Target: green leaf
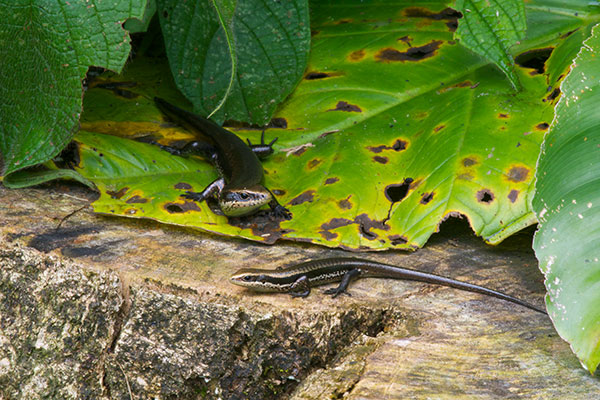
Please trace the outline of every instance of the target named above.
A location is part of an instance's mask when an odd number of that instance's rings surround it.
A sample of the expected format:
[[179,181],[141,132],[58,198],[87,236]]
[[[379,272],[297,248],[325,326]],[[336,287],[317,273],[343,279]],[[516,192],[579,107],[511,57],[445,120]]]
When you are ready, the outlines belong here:
[[525,37],[527,25],[523,0],[456,0],[456,7],[464,16],[459,22],[458,28],[455,34],[455,38],[459,39],[461,44],[496,64],[508,78],[515,89],[521,89],[518,76],[514,69],[514,60],[509,52],[510,48]]
[[[213,3],[201,0],[183,2],[176,0],[158,0],[160,19],[172,73],[178,87],[193,104],[196,112],[206,116],[221,106],[222,99],[227,99],[214,117],[218,121],[231,120],[248,121],[262,125],[270,118],[275,108],[293,89],[302,75],[306,65],[310,40],[307,2],[303,0],[282,2],[244,1],[217,1]],[[229,87],[233,75],[233,86]]]
[[[497,243],[514,232],[537,221],[529,205],[533,190],[533,172],[543,136],[551,121],[560,83],[572,61],[567,57],[577,45],[578,31],[587,31],[586,21],[599,17],[585,10],[577,10],[579,17],[545,11],[544,3],[535,3],[527,15],[538,23],[519,47],[521,65],[515,69],[525,89],[516,95],[496,67],[451,40],[457,14],[440,3],[428,9],[405,6],[399,2],[392,20],[389,9],[376,4],[351,7],[326,4],[313,5],[313,49],[308,71],[299,86],[280,108],[265,134],[267,141],[279,136],[275,145],[276,153],[264,162],[265,184],[293,214],[293,220],[263,225],[262,215],[235,220],[216,215],[210,204],[186,202],[179,196],[190,187],[199,192],[217,176],[214,167],[196,157],[174,164],[165,153],[159,161],[155,152],[141,168],[152,172],[147,180],[172,175],[152,187],[140,180],[141,172],[114,169],[107,160],[112,157],[114,142],[91,143],[90,134],[80,140],[83,148],[97,148],[81,156],[81,174],[95,181],[86,171],[88,164],[107,166],[103,176],[118,182],[105,185],[112,194],[128,187],[120,198],[105,191],[94,205],[98,212],[155,219],[269,243],[284,238],[353,249],[412,249],[422,246],[445,218],[459,214],[467,217],[475,231],[490,243]],[[186,108],[185,102],[172,96],[174,88],[160,75],[165,68],[158,60],[134,59],[124,75],[104,74],[86,95],[86,113],[82,119],[84,129],[133,138],[147,135],[165,144],[180,145],[193,136],[165,121],[150,100],[154,92]],[[149,146],[128,140],[128,152],[117,156],[135,166]],[[261,139],[259,129],[240,129],[239,124],[229,129],[255,143]],[[126,202],[139,188],[149,203]]]
[[207,117],[209,118],[222,108],[232,91],[235,77],[237,72],[237,62],[236,58],[235,45],[233,42],[233,18],[235,10],[235,2],[232,0],[221,0],[223,1],[212,0],[218,19],[219,23],[223,29],[231,62],[230,75],[228,85],[220,101]]
[[561,85],[562,96],[556,107],[556,117],[546,138],[538,165],[536,191],[533,206],[540,222],[540,227],[535,237],[534,248],[545,276],[545,282],[548,292],[546,299],[548,311],[559,334],[568,342],[586,369],[593,373],[600,362],[600,232],[600,113],[598,107],[600,103],[600,26],[595,26],[590,38],[586,40],[572,66],[571,71]]
[[97,189],[93,182],[85,178],[77,172],[71,169],[51,169],[49,170],[32,171],[26,170],[21,170],[13,173],[5,177],[3,181],[4,186],[14,189],[28,187],[44,183],[58,179],[71,179],[79,182],[87,186],[92,189]]
[[123,26],[129,33],[135,33],[146,32],[148,29],[151,21],[156,12],[156,0],[147,0],[147,2],[143,15],[141,19],[135,18],[130,18],[126,20]]
[[0,9],[0,58],[3,62],[0,77],[0,150],[3,157],[3,175],[48,160],[59,152],[71,139],[78,127],[79,114],[81,110],[82,86],[81,82],[90,64],[120,71],[129,54],[128,36],[119,23],[129,17],[141,17],[146,2],[142,0],[91,3],[82,1],[71,2],[16,0],[3,3]]

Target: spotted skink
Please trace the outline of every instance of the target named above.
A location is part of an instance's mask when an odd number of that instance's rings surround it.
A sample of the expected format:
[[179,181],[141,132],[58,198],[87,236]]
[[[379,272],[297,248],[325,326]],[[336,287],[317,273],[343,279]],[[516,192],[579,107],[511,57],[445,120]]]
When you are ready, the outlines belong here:
[[216,197],[220,208],[227,217],[245,216],[254,213],[267,203],[278,218],[288,219],[292,216],[288,210],[279,204],[271,192],[263,185],[264,171],[259,159],[267,156],[273,153],[272,146],[276,139],[267,144],[264,143],[264,130],[260,145],[247,144],[237,136],[211,121],[173,105],[160,98],[154,98],[155,104],[165,115],[175,122],[196,135],[208,139],[209,143],[198,141],[191,142],[181,149],[160,144],[161,148],[175,155],[183,156],[194,153],[206,156],[215,164],[221,176],[211,183],[201,192],[186,191],[183,197],[200,202],[210,197]]
[[237,285],[246,287],[256,291],[267,292],[284,292],[296,297],[305,297],[309,295],[312,287],[335,282],[341,282],[337,287],[325,290],[325,293],[335,297],[345,292],[352,279],[363,277],[387,278],[418,281],[456,288],[461,290],[478,293],[508,301],[528,308],[538,312],[546,314],[544,310],[528,303],[498,291],[472,284],[433,274],[363,259],[351,258],[327,258],[329,259],[313,260],[284,268],[272,270],[256,269],[241,269],[231,276],[230,281]]

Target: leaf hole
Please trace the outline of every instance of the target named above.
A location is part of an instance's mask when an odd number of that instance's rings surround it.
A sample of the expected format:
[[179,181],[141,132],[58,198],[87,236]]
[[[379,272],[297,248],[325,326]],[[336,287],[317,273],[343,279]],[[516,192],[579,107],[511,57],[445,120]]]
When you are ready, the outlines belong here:
[[552,46],[548,48],[536,49],[524,52],[520,54],[515,57],[515,62],[520,66],[524,68],[533,69],[538,74],[543,74],[545,70],[545,64],[554,49]]
[[406,149],[408,145],[408,144],[406,141],[399,139],[395,141],[395,142],[392,146],[392,148],[396,151],[401,151]]
[[548,101],[551,102],[557,98],[558,98],[561,92],[559,88],[555,88],[543,101],[544,102]]
[[483,189],[479,191],[478,191],[476,195],[477,201],[480,202],[488,204],[494,201],[494,194],[488,189]]
[[406,244],[408,241],[408,239],[406,237],[399,235],[391,235],[390,237],[389,235],[390,243],[395,246]]
[[185,211],[182,206],[178,204],[170,203],[165,206],[166,211],[172,214],[177,213],[182,213]]
[[408,193],[411,184],[414,180],[410,177],[404,179],[403,183],[399,184],[395,184],[389,185],[385,188],[385,195],[388,200],[393,203],[402,201]]
[[434,196],[434,192],[430,192],[428,193],[424,193],[421,198],[420,203],[424,205],[429,203],[433,198]]
[[328,73],[313,71],[309,72],[308,72],[305,77],[306,80],[314,80],[326,78],[330,76]]

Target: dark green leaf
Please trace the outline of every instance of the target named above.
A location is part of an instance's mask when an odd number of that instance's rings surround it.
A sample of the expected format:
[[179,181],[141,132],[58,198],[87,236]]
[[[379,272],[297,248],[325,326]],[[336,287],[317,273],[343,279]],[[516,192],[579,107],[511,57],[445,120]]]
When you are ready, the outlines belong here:
[[79,115],[81,111],[82,80],[89,66],[94,65],[120,71],[129,54],[128,35],[122,28],[119,22],[131,17],[141,18],[146,2],[142,0],[99,2],[70,1],[72,2],[16,0],[0,5],[0,59],[2,63],[0,78],[0,150],[4,160],[3,175],[47,160],[57,154],[71,139],[78,127]]
[[527,27],[523,0],[456,0],[456,7],[464,16],[459,22],[455,37],[459,39],[460,43],[494,63],[504,72],[515,89],[521,88],[518,76],[514,69],[514,60],[509,52],[510,48],[525,37]]
[[[279,103],[288,95],[298,82],[306,65],[310,40],[307,2],[302,0],[280,2],[246,1],[236,2],[214,1],[196,0],[184,2],[176,0],[158,0],[159,14],[172,73],[178,87],[193,104],[196,111],[206,116],[219,107],[222,99],[226,98],[224,105],[215,115],[216,120],[236,120],[262,124],[266,123]],[[231,30],[234,48],[230,48],[227,34]],[[230,91],[230,77],[235,66],[233,86]],[[218,18],[217,9],[223,18]],[[235,13],[231,13],[235,5]]]

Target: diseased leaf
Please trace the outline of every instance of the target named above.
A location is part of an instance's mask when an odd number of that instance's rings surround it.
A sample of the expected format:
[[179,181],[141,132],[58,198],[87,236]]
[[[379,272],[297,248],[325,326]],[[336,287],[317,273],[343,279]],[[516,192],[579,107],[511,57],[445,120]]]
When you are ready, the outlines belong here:
[[[194,157],[197,174],[185,172],[190,168],[152,158],[157,164],[146,167],[160,176],[185,173],[185,179],[153,180],[156,184],[143,186],[144,198],[153,199],[158,192],[162,200],[139,204],[126,202],[141,187],[139,173],[121,169],[109,181],[110,169],[104,173],[110,192],[128,188],[118,199],[105,192],[94,205],[97,212],[146,217],[270,243],[281,237],[352,249],[416,248],[423,245],[441,221],[451,215],[465,214],[476,232],[493,244],[537,220],[530,208],[535,163],[543,134],[548,128],[559,92],[558,86],[571,61],[565,57],[577,44],[571,31],[587,29],[579,18],[533,10],[527,14],[538,22],[546,19],[553,24],[539,24],[529,32],[533,44],[521,43],[517,71],[525,89],[516,95],[496,68],[451,40],[458,14],[440,4],[438,8],[425,9],[399,4],[392,19],[389,10],[376,4],[359,8],[324,4],[313,6],[313,49],[308,71],[297,89],[276,114],[265,134],[267,141],[277,137],[276,153],[264,162],[265,184],[293,214],[292,220],[264,225],[264,215],[235,220],[216,215],[210,204],[186,202],[179,195],[188,190],[200,191],[216,177],[214,167]],[[123,76],[106,75],[93,82],[86,98],[83,129],[129,137],[148,136],[165,144],[181,145],[194,137],[164,120],[150,99],[156,94],[189,109],[161,74],[167,69],[155,60],[135,59]],[[260,130],[247,130],[238,125],[230,130],[255,143],[260,140]],[[81,173],[86,175],[87,163],[99,163],[96,151],[81,156]],[[81,146],[94,148],[109,158],[111,148],[89,143],[89,134]],[[148,146],[133,151],[137,143],[130,144],[132,154],[145,153]],[[594,15],[576,11],[590,20]]]
[[[175,0],[158,0],[159,14],[169,60],[175,81],[178,87],[193,104],[196,111],[206,116],[221,106],[221,100],[227,99],[214,118],[219,121],[231,119],[250,122],[262,125],[268,121],[276,107],[293,89],[302,75],[306,64],[310,40],[307,2],[303,0],[280,2],[246,1],[236,2],[231,0],[210,2],[201,0],[183,2]],[[234,75],[233,86],[229,85]]]
[[456,7],[464,16],[459,22],[455,37],[460,40],[460,43],[494,63],[501,69],[508,78],[515,89],[521,88],[518,76],[514,69],[514,61],[509,51],[511,47],[524,39],[527,27],[523,0],[456,0]]
[[63,2],[51,1],[33,2],[26,0],[17,0],[0,3],[0,58],[2,65],[0,76],[0,146],[4,164],[1,174],[5,175],[22,168],[44,162],[58,153],[71,139],[78,127],[79,115],[81,111],[82,81],[89,66],[93,65],[120,71],[129,54],[130,49],[128,36],[119,23],[130,17],[141,18],[145,5],[145,0],[135,0],[111,2],[95,2],[92,7],[88,2],[80,1]]
[[584,367],[593,373],[600,362],[600,226],[600,114],[598,106],[600,102],[600,26],[595,26],[590,38],[586,40],[573,64],[572,69],[561,85],[562,96],[557,104],[555,119],[545,141],[538,165],[536,189],[533,205],[541,226],[535,236],[534,248],[545,276],[545,282],[548,292],[546,299],[548,311],[559,334],[569,343]]

